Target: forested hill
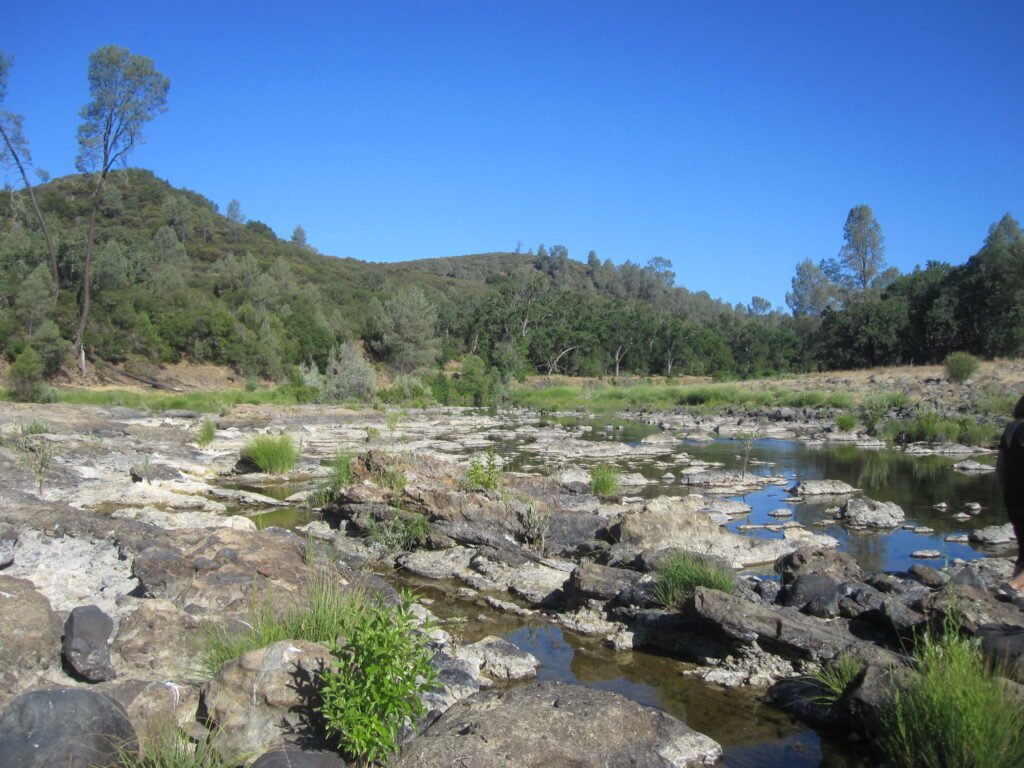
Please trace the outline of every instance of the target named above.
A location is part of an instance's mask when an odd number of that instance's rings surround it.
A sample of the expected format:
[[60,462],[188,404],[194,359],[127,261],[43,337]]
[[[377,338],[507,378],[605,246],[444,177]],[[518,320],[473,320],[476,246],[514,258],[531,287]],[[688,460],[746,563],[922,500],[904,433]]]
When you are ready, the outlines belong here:
[[[591,252],[585,262],[573,260],[563,246],[539,247],[536,253],[496,253],[383,264],[324,256],[305,244],[301,226],[285,241],[259,221],[244,221],[234,203],[225,216],[203,195],[174,188],[143,169],[112,173],[105,186],[99,212],[85,349],[92,358],[137,364],[185,359],[230,365],[247,375],[285,379],[301,364],[324,369],[332,352],[345,340],[359,340],[375,360],[399,372],[420,371],[468,354],[502,376],[533,372],[753,375],[827,367],[937,361],[956,349],[989,356],[1024,354],[1024,236],[1008,215],[994,226],[983,248],[962,267],[936,263],[902,276],[875,260],[866,271],[850,272],[860,254],[798,265],[789,302],[794,314],[779,311],[760,298],[735,307],[678,286],[667,260],[615,265]],[[36,197],[54,244],[59,294],[55,304],[49,251],[25,190],[9,191],[0,200],[0,346],[11,361],[29,346],[41,355],[49,373],[68,365],[67,350],[79,319],[92,187],[89,177],[70,176],[36,187]],[[847,232],[847,245],[862,241]]]

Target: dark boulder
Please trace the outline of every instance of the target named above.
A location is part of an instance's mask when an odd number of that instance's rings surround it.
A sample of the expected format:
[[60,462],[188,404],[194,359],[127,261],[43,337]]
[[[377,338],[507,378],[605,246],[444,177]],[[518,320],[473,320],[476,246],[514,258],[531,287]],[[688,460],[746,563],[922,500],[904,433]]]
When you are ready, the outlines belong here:
[[62,650],[64,661],[77,678],[94,683],[113,679],[117,675],[112,665],[108,645],[108,641],[113,630],[113,620],[96,605],[74,607],[65,623]]
[[325,751],[306,751],[295,745],[283,744],[263,754],[252,764],[251,768],[345,768],[346,763],[337,753]]
[[782,585],[789,585],[802,575],[813,574],[827,576],[839,581],[858,581],[863,578],[863,572],[856,560],[848,554],[829,548],[802,548],[780,558],[775,562],[775,571],[780,574]]
[[635,585],[643,578],[641,574],[635,571],[589,563],[583,563],[574,569],[566,583],[564,589],[567,603],[571,606],[580,606],[591,600],[606,602],[613,600],[625,590]]
[[0,761],[2,765],[20,768],[114,768],[122,765],[122,757],[135,754],[138,748],[136,734],[128,716],[122,707],[106,696],[88,689],[58,689],[25,693],[12,700],[0,715]]

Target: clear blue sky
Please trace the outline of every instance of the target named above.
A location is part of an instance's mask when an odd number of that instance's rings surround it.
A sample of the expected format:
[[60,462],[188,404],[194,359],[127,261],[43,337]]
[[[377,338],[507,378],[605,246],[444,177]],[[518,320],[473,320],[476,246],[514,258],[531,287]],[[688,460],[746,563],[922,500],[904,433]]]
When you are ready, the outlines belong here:
[[88,100],[86,71],[89,52],[110,42],[150,57],[171,82],[168,112],[154,120],[130,163],[215,200],[224,210],[230,198],[286,238],[298,223],[323,253],[375,261],[399,260],[558,244],[582,261],[590,249],[617,263],[668,257],[681,285],[738,303],[760,294],[780,306],[798,261],[836,256],[847,212],[858,203],[872,206],[887,238],[888,261],[905,272],[930,259],[961,263],[978,249],[990,225],[1006,212],[1024,216],[1024,56],[1020,43],[1024,2],[1000,2],[497,2],[478,0],[463,3],[63,2],[37,0],[12,4],[5,12],[0,48],[15,55],[6,107],[23,115],[36,163],[56,176],[73,171],[78,110]]

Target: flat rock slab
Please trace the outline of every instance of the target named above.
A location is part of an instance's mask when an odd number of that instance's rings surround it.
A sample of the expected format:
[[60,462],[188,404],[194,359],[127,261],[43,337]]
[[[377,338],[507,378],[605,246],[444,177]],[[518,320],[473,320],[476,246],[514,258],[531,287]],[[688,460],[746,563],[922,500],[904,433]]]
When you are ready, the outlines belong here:
[[787,490],[790,494],[798,496],[817,496],[821,495],[832,496],[844,495],[856,493],[858,489],[842,481],[832,480],[806,480],[797,483]]
[[446,768],[460,764],[477,768],[531,768],[535,766],[562,766],[574,768],[684,768],[713,765],[723,752],[718,743],[663,712],[645,707],[614,693],[558,683],[543,683],[537,686],[479,693],[453,706],[420,736],[409,742],[393,765],[397,768]]
[[459,648],[456,657],[476,664],[484,675],[496,681],[517,681],[535,678],[540,662],[532,655],[520,649],[510,642],[499,637],[489,636],[475,643]]

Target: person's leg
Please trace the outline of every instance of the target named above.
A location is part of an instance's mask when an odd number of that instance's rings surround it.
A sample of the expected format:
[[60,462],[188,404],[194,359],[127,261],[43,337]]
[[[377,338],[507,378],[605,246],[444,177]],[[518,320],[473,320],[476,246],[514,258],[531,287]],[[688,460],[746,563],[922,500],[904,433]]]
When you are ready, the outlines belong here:
[[1008,510],[1008,515],[1016,536],[1018,544],[1018,554],[1013,573],[1013,577],[1008,584],[1020,593],[1024,594],[1024,508],[1012,508]]

